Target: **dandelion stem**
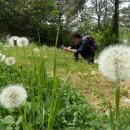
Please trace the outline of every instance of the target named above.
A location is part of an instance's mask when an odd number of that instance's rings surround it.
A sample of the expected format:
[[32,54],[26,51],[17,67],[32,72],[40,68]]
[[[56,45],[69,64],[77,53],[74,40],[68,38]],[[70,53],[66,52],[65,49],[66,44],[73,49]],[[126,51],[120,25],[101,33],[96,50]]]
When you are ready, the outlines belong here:
[[117,81],[116,90],[115,102],[116,104],[116,130],[119,130],[119,122],[120,114],[119,110],[120,98],[120,89],[119,80]]
[[109,103],[110,116],[111,128],[112,130],[114,125],[113,113],[111,104]]
[[57,53],[56,49],[58,42],[60,30],[60,23],[58,29],[58,30],[56,38],[55,46],[55,50],[54,65],[54,77],[53,88],[51,97],[51,101],[50,112],[48,122],[48,126],[47,130],[52,130],[53,126],[57,111],[59,106],[59,101],[60,103],[59,98],[60,95],[59,94],[59,88],[58,90],[57,94],[58,93],[57,101],[55,103],[55,94],[57,89],[57,85],[56,72],[56,66],[57,64],[56,59]]

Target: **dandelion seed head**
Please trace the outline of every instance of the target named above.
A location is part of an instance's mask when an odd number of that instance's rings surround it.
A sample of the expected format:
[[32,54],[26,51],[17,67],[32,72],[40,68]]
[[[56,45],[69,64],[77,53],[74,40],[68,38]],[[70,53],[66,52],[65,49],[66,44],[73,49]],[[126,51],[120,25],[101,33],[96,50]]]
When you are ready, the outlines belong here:
[[34,48],[33,51],[34,54],[39,54],[40,50],[38,48]]
[[19,38],[18,36],[13,36],[9,38],[9,45],[14,47],[15,46],[17,45],[17,42]]
[[7,109],[20,107],[25,102],[27,98],[27,93],[24,87],[20,85],[10,85],[8,86],[2,90],[1,94],[0,95],[0,102],[3,107],[7,108]]
[[91,75],[95,75],[97,73],[95,71],[91,71]]
[[113,81],[118,80],[125,80],[130,78],[130,47],[121,45],[115,45],[117,46],[112,46],[107,48],[100,54],[99,59],[99,69],[104,76],[108,78],[108,79]]
[[124,39],[123,41],[124,43],[128,43],[128,39]]
[[28,39],[26,37],[22,37],[17,40],[17,45],[20,47],[26,47],[29,43]]
[[94,61],[95,64],[98,64],[99,62],[98,58],[97,60],[96,58]]
[[0,61],[5,61],[6,57],[3,53],[0,53]]
[[108,117],[110,115],[109,111],[106,111],[105,113]]
[[130,99],[126,98],[125,101],[125,103],[130,104]]
[[15,64],[16,62],[15,58],[13,57],[7,57],[5,61],[6,65],[11,66]]

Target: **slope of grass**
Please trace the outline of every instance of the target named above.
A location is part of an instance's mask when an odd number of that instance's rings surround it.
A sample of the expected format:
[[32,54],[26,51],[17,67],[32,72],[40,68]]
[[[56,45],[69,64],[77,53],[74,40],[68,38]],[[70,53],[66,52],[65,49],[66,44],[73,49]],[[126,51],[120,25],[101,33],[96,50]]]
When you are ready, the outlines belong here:
[[[114,99],[114,84],[105,80],[101,75],[98,70],[98,65],[94,64],[95,65],[89,65],[80,57],[79,63],[73,60],[73,54],[64,51],[57,48],[57,70],[59,78],[62,82],[67,81],[68,85],[74,89],[67,88],[63,88],[63,92],[62,99],[63,103],[61,103],[60,110],[56,118],[56,124],[54,125],[55,129],[60,129],[71,130],[75,129],[84,130],[99,130],[108,128],[108,106],[109,102],[113,103]],[[30,80],[30,75],[35,75],[35,73],[29,73],[34,69],[38,69],[37,63],[40,63],[44,57],[46,69],[48,75],[48,79],[53,79],[54,61],[54,53],[55,49],[44,46],[42,47],[38,47],[40,50],[40,54],[36,55],[33,54],[33,49],[37,46],[33,45],[30,45],[26,48],[21,48],[15,47],[11,48],[3,47],[1,48],[2,52],[8,56],[12,56],[16,58],[16,65],[12,67],[2,67],[6,65],[4,63],[0,63],[1,67],[1,73],[2,75],[0,78],[0,86],[4,87],[9,84],[13,84],[19,82],[26,84],[31,83],[34,87],[35,83],[34,78]],[[123,125],[125,121],[126,126],[122,126],[127,129],[127,124],[129,124],[129,117],[126,117],[126,119],[121,121]],[[81,95],[85,97],[88,103],[85,102]],[[126,114],[129,112],[126,110],[121,112]],[[92,74],[92,71],[95,71],[95,74]],[[97,111],[101,111],[97,115]],[[80,95],[75,93],[80,92]],[[16,71],[20,70],[20,73]],[[46,126],[47,120],[45,124],[45,128]],[[123,120],[125,118],[122,116]],[[13,76],[10,75],[13,73]],[[92,108],[94,105],[94,109]]]
[[[66,79],[67,76],[69,85],[80,92],[85,96],[87,101],[96,106],[104,111],[106,111],[106,108],[108,108],[109,101],[114,102],[114,84],[110,82],[106,81],[106,79],[105,78],[101,76],[100,72],[98,70],[98,65],[96,64],[92,65],[88,65],[85,61],[85,60],[80,57],[80,60],[77,62],[76,63],[73,59],[73,53],[62,51],[64,50],[58,49],[57,50],[57,70],[59,75],[62,80]],[[4,51],[7,55],[8,56],[10,55],[16,57],[18,66],[22,65],[24,70],[24,65],[30,69],[31,69],[31,67],[34,62],[33,54],[32,52],[35,47],[35,45],[31,45],[26,48],[16,48],[18,47],[10,48],[3,48],[3,53]],[[54,59],[54,48],[50,48],[46,46],[44,46],[39,48],[40,50],[40,55],[35,57],[38,63],[42,58],[46,58],[45,59],[47,70],[47,72],[50,77],[53,75]],[[126,106],[126,104],[124,102],[124,95],[122,98],[122,106]],[[95,74],[90,73],[95,70]]]

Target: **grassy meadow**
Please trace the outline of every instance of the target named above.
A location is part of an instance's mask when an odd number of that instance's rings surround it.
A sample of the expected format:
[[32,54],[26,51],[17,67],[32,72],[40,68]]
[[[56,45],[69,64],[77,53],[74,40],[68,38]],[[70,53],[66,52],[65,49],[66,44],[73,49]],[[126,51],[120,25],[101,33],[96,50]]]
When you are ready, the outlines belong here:
[[[27,100],[24,106],[17,109],[8,110],[0,106],[0,130],[52,130],[50,129],[57,130],[110,130],[109,106],[111,106],[114,111],[114,88],[115,84],[106,80],[100,73],[98,69],[98,64],[88,65],[80,56],[80,60],[76,63],[73,59],[73,53],[63,51],[63,50],[45,46],[39,47],[33,44],[29,44],[26,48],[12,47],[8,47],[4,45],[0,45],[0,50],[3,54],[7,56],[15,57],[16,61],[16,64],[12,66],[7,66],[4,62],[0,61],[0,91],[6,86],[10,84],[22,84],[26,88],[28,96]],[[123,82],[122,80],[121,97],[121,126],[122,130],[130,130],[129,104],[125,103],[125,98],[128,97],[129,91],[129,83]],[[34,48],[38,48],[39,52],[34,54],[33,50]]]

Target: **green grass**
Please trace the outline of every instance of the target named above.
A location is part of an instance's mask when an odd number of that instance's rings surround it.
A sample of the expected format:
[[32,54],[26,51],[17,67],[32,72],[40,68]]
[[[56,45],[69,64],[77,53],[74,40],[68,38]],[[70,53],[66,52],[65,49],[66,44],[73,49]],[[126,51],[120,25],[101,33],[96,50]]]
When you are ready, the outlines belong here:
[[[101,75],[98,70],[98,64],[90,65],[86,64],[84,60],[80,57],[79,63],[73,60],[73,53],[66,52],[60,49],[56,49],[57,57],[57,70],[56,83],[54,80],[54,68],[55,48],[47,47],[38,47],[40,50],[40,54],[36,56],[32,54],[32,50],[37,46],[31,44],[26,48],[20,48],[16,47],[10,48],[1,47],[2,52],[7,56],[15,56],[17,63],[13,66],[9,67],[4,64],[6,63],[0,63],[0,85],[2,89],[9,84],[16,84],[21,83],[26,86],[27,91],[28,89],[29,96],[27,104],[27,109],[26,107],[22,108],[22,112],[27,118],[24,124],[29,130],[34,129],[34,130],[47,129],[49,116],[53,123],[53,115],[55,110],[53,109],[60,97],[60,102],[58,112],[56,112],[56,119],[54,122],[53,129],[58,130],[103,130],[109,128],[109,119],[107,114],[108,110],[108,106],[109,102],[114,103],[114,93],[113,84],[105,80]],[[4,116],[11,115],[17,120],[20,115],[18,112],[14,111],[10,112],[2,108],[0,110],[1,129],[9,124],[2,124]],[[126,116],[126,119],[122,116],[121,124],[123,129],[124,130],[129,126],[130,118]],[[128,112],[127,109],[122,111],[123,114],[129,114],[129,110]],[[50,109],[51,101],[53,101],[53,106],[51,110],[52,114],[51,115]],[[54,99],[51,98],[52,91],[54,91]],[[95,75],[90,74],[92,71],[96,71]],[[32,106],[30,110],[30,104],[33,104],[33,108]],[[15,129],[16,125],[12,124]],[[53,88],[54,83],[55,87]]]
[[[90,101],[91,104],[95,105],[100,109],[108,108],[109,101],[114,101],[114,93],[113,84],[110,82],[106,81],[106,79],[102,77],[98,70],[98,65],[87,65],[85,61],[81,56],[79,62],[75,62],[73,59],[73,53],[62,51],[64,50],[58,49],[57,50],[57,71],[60,78],[60,79],[65,80],[67,76],[68,78],[68,80],[67,81],[69,85],[80,92],[85,96],[87,101]],[[38,62],[42,60],[44,58],[45,60],[46,68],[48,76],[53,76],[54,64],[55,49],[54,48],[50,48],[45,46],[41,48],[39,48],[40,50],[40,56],[34,57],[37,59],[34,59],[32,55],[32,51],[35,46],[36,45],[31,45],[26,48],[26,49],[24,54],[23,48],[16,48],[18,47],[12,48],[5,48],[4,47],[3,52],[9,56],[10,55],[16,57],[17,61],[16,67],[20,67],[21,64],[23,68],[23,70],[27,68],[29,72],[31,68],[32,70],[31,66],[33,66],[34,62],[34,60],[38,60],[35,62]],[[94,75],[92,75],[91,72],[94,71],[97,73]],[[105,98],[108,97],[109,95],[109,98]],[[96,103],[97,101],[98,103],[98,104]],[[103,108],[102,106],[103,104]]]

